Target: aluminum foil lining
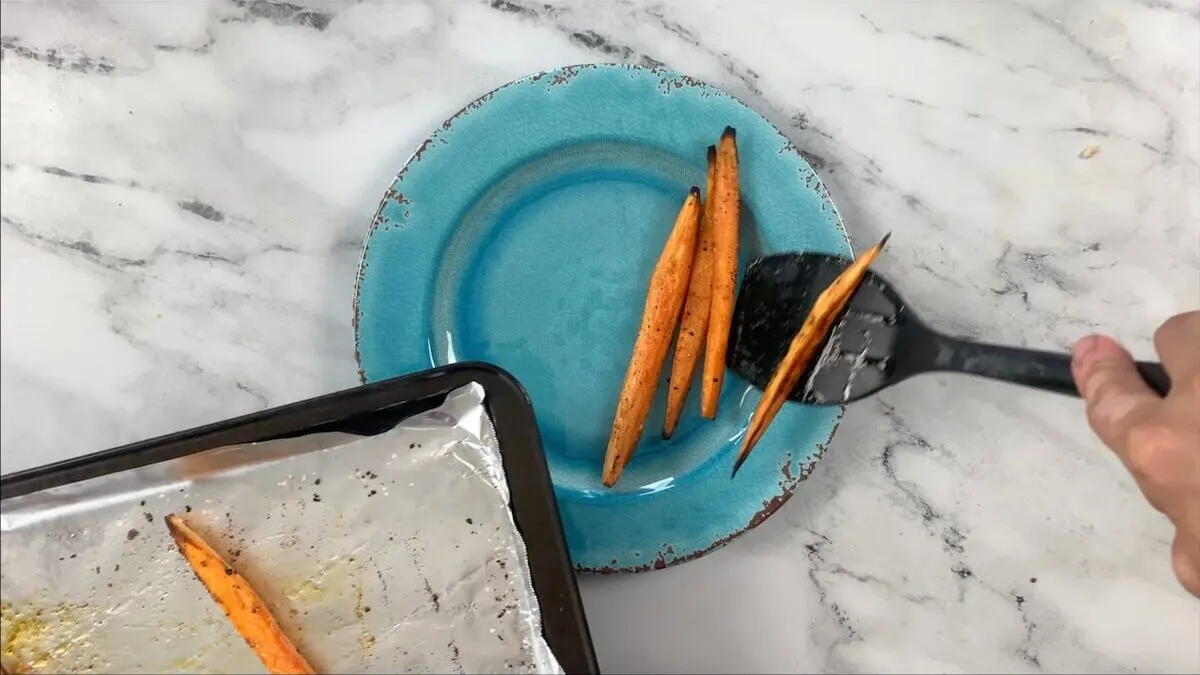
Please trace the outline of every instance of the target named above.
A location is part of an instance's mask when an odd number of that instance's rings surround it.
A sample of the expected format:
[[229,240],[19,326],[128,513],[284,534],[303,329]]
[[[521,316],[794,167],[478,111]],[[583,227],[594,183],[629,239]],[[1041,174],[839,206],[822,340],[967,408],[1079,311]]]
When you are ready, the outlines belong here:
[[265,671],[179,553],[163,524],[166,514],[178,513],[249,580],[303,655],[322,673],[470,672],[562,672],[543,639],[523,541],[513,521],[499,449],[483,403],[483,387],[472,384],[453,392],[439,408],[416,416],[379,435],[321,434],[219,449],[7,500],[0,507],[0,638],[4,668],[9,672],[246,673]]

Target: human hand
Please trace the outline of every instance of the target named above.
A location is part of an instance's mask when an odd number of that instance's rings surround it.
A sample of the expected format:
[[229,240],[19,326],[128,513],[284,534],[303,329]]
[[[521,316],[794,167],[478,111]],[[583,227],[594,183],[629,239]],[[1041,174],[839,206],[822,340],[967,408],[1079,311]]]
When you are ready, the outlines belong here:
[[1186,589],[1200,598],[1200,310],[1170,317],[1154,334],[1155,347],[1172,386],[1166,397],[1157,396],[1139,376],[1129,353],[1111,338],[1090,335],[1076,343],[1071,368],[1078,388],[1086,402],[1089,423],[1100,439],[1118,455],[1151,505],[1169,518],[1176,528],[1172,549],[1172,566],[1177,577]]

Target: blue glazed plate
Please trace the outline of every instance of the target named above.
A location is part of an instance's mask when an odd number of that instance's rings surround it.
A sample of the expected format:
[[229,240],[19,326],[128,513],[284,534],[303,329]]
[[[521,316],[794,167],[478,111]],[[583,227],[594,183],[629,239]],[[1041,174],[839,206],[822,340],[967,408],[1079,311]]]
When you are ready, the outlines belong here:
[[760,393],[731,375],[726,378],[718,420],[699,418],[697,384],[672,441],[660,441],[667,371],[639,449],[613,490],[600,485],[601,466],[614,410],[641,315],[649,276],[690,185],[704,185],[707,149],[727,125],[737,128],[743,198],[741,261],[783,249],[851,253],[840,219],[821,182],[793,145],[759,114],[717,89],[674,72],[626,66],[592,65],[558,69],[513,82],[478,99],[437,129],[398,174],[379,207],[364,246],[355,305],[356,347],[362,380],[374,381],[447,363],[478,359],[512,372],[528,390],[536,412],[572,556],[579,570],[604,572],[653,570],[701,556],[763,521],[785,501],[821,455],[840,418],[842,409],[787,405],[736,478],[729,479],[737,444]]

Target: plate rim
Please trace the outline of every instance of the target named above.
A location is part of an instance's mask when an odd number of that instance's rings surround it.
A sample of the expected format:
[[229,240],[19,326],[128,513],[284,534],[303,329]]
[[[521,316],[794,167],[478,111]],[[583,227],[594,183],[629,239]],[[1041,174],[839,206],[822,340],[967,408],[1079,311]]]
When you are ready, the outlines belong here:
[[[388,182],[361,243],[355,279],[352,307],[352,328],[354,336],[354,355],[360,386],[369,384],[363,361],[361,346],[362,286],[369,244],[382,222],[383,213],[397,183],[442,134],[452,129],[456,120],[486,104],[496,93],[507,88],[551,76],[571,78],[580,70],[612,68],[643,72],[662,78],[667,77],[683,81],[690,85],[712,89],[752,112],[773,129],[785,143],[783,149],[792,152],[801,164],[809,169],[816,183],[810,188],[819,195],[833,213],[835,226],[850,258],[854,258],[853,245],[840,211],[820,176],[803,155],[799,146],[772,121],[753,106],[722,88],[701,79],[664,66],[647,66],[614,62],[586,62],[541,70],[506,82],[473,99],[432,129]],[[782,478],[778,484],[778,492],[763,502],[763,506],[743,525],[716,539],[706,546],[668,559],[661,548],[655,558],[638,565],[588,566],[572,561],[576,572],[601,575],[618,574],[633,574],[672,567],[700,558],[722,548],[765,522],[788,502],[802,483],[808,479],[825,454],[844,417],[846,405],[834,406],[835,413],[826,437],[816,444],[810,460],[804,464],[796,476],[791,473],[792,452],[788,453],[782,465]]]

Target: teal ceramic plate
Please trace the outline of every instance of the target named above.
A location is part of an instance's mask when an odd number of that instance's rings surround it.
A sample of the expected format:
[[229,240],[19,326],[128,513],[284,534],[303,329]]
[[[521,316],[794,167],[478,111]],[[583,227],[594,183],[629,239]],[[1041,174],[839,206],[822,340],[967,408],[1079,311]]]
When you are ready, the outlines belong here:
[[734,480],[729,479],[737,443],[760,393],[728,374],[717,420],[699,418],[697,385],[672,441],[660,441],[664,383],[637,453],[613,490],[600,486],[600,471],[612,417],[642,311],[649,275],[690,185],[704,186],[707,148],[727,125],[737,128],[744,207],[741,226],[741,264],[758,255],[789,249],[849,254],[849,246],[837,213],[818,177],[784,136],[756,112],[715,88],[674,72],[625,66],[594,65],[564,68],[515,81],[478,99],[437,129],[403,168],[384,197],[365,241],[355,307],[357,356],[363,381],[374,381],[455,361],[484,360],[512,372],[532,398],[573,559],[581,571],[641,571],[689,560],[717,548],[771,515],[811,470],[840,420],[841,409],[788,405]]

